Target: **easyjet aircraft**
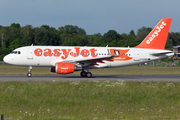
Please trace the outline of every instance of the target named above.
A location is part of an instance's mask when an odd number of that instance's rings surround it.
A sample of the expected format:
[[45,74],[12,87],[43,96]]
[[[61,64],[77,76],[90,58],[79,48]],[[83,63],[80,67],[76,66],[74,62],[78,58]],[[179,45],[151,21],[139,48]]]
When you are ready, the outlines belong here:
[[89,47],[67,46],[31,46],[21,47],[16,49],[9,54],[4,57],[4,62],[15,65],[29,66],[29,71],[27,75],[29,77],[33,76],[31,75],[32,66],[41,66],[50,67],[52,72],[59,74],[67,74],[72,73],[75,71],[81,71],[80,75],[83,77],[93,77],[89,69],[118,67],[127,66],[148,62],[165,58],[174,55],[173,51],[164,50],[169,30],[172,18],[163,18],[157,25],[150,33],[142,42],[141,44],[137,46],[132,48],[128,47]]

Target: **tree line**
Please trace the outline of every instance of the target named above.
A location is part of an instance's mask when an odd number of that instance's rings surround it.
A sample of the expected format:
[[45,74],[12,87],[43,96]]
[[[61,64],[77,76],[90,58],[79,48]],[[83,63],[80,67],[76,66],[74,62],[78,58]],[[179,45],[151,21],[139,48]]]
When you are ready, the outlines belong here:
[[[47,45],[58,46],[104,46],[108,45],[110,47],[126,47],[128,46],[133,47],[141,43],[143,39],[147,36],[152,29],[153,28],[147,28],[143,26],[142,28],[138,29],[137,34],[132,30],[128,33],[129,34],[125,33],[120,34],[116,31],[114,30],[110,30],[106,33],[102,35],[102,34],[99,33],[91,35],[87,35],[85,30],[84,29],[77,26],[70,25],[66,25],[57,29],[53,27],[51,27],[47,25],[43,25],[40,27],[33,27],[32,25],[28,25],[21,27],[19,23],[13,23],[9,26],[1,26],[0,24],[0,60],[2,60],[5,55],[9,53],[16,48],[23,46],[28,46],[32,44],[37,45],[44,45],[49,46]],[[168,38],[166,44],[166,48],[171,49],[172,49],[172,47],[180,44],[180,32],[173,32],[169,33]]]

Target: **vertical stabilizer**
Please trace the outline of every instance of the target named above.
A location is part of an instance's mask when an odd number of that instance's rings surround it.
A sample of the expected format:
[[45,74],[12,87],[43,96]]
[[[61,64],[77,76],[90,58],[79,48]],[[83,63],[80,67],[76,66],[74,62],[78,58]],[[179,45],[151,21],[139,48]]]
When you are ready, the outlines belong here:
[[138,46],[134,47],[135,48],[140,48],[155,49],[164,49],[165,47],[166,42],[169,31],[170,26],[172,19],[173,18],[163,18],[156,26],[148,35]]

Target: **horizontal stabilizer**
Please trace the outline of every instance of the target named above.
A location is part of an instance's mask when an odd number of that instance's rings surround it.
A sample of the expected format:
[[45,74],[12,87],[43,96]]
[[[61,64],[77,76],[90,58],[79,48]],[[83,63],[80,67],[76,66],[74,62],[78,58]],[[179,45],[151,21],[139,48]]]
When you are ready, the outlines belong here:
[[151,55],[158,56],[167,54],[171,53],[175,54],[174,53],[173,51],[160,51],[156,52],[150,53]]

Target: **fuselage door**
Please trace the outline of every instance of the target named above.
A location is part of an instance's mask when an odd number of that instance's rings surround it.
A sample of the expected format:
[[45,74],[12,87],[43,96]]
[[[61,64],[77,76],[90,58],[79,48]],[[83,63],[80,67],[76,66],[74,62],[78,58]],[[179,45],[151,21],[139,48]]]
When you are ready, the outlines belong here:
[[31,48],[27,48],[27,59],[33,59],[33,49]]
[[134,61],[140,61],[140,59],[139,50],[135,50],[134,53]]
[[120,54],[121,53],[117,50],[114,50],[115,56],[119,56]]

